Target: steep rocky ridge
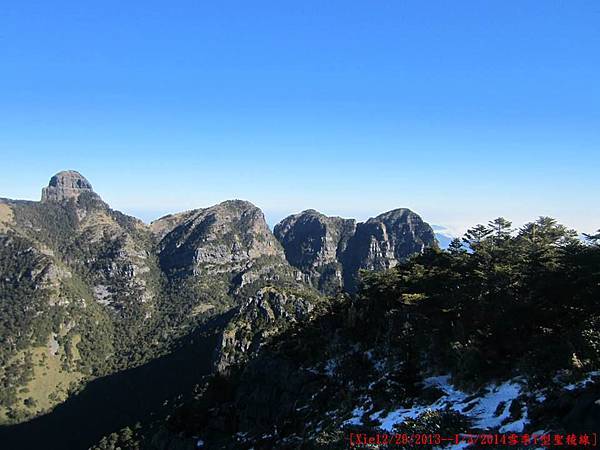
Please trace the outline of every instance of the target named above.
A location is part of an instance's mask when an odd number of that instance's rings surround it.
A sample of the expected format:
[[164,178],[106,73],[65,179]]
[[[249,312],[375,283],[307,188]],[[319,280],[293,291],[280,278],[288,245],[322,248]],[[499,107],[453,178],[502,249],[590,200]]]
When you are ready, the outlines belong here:
[[245,299],[221,334],[215,351],[214,364],[215,370],[221,374],[229,374],[233,368],[241,366],[253,356],[273,337],[281,334],[291,327],[308,322],[322,312],[329,302],[308,289],[297,290],[281,289],[280,287],[268,286],[259,289],[254,295]]
[[[181,341],[194,347],[193,331],[218,318],[204,333],[215,346],[200,352],[211,357],[201,363],[224,376],[236,370],[273,339],[321,315],[332,300],[322,295],[352,288],[358,268],[390,267],[394,258],[398,260],[430,243],[411,214],[379,218],[383,232],[373,232],[351,219],[329,218],[311,209],[282,221],[272,234],[259,208],[244,200],[229,200],[217,205],[166,216],[149,225],[110,208],[92,188],[92,184],[76,171],[63,171],[52,177],[39,202],[0,199],[0,288],[3,309],[0,313],[0,337],[5,344],[0,352],[0,422],[17,423],[45,413],[95,379],[138,367],[176,350]],[[422,244],[407,241],[422,237]]]
[[[307,306],[305,298],[316,298],[318,294],[302,283],[299,271],[288,264],[281,246],[269,229],[260,210],[249,202],[235,200],[162,218],[148,226],[137,219],[113,210],[92,189],[91,183],[76,171],[63,171],[52,177],[39,202],[0,199],[0,283],[3,306],[0,317],[0,335],[6,344],[0,355],[0,384],[4,387],[0,405],[0,422],[18,422],[46,411],[88,380],[141,364],[167,351],[172,342],[193,330],[197,324],[226,311],[240,309],[232,324],[255,320],[247,312],[253,309],[260,310],[264,288],[276,293],[274,302],[284,303],[293,314]],[[234,349],[245,345],[246,337],[240,336],[239,342],[228,341],[214,349],[214,365],[224,370],[230,360],[241,356]],[[255,344],[268,334],[267,329],[273,332],[291,316],[287,314],[276,318],[277,326],[269,323],[257,328],[251,339]],[[45,384],[39,382],[44,376],[57,380]]]
[[356,290],[358,279],[358,273],[361,269],[379,271],[388,269],[405,260],[412,254],[421,253],[425,248],[437,245],[434,233],[430,226],[412,211],[403,208],[389,211],[358,225],[354,219],[343,219],[339,217],[328,217],[313,210],[309,210],[288,217],[275,226],[274,233],[282,244],[289,262],[304,273],[307,281],[324,292],[331,293],[341,289],[351,292]]
[[240,200],[230,200],[208,208],[200,209],[173,216],[164,217],[152,223],[150,227],[159,239],[158,252],[161,268],[170,278],[183,279],[199,284],[208,277],[214,282],[219,281],[228,292],[234,295],[250,291],[248,287],[270,283],[297,285],[300,277],[299,273],[289,265],[285,258],[284,251],[269,229],[261,210],[249,202]]
[[338,217],[328,217],[314,210],[307,210],[300,213],[287,217],[274,227],[274,233],[285,250],[286,257],[291,264],[301,270],[309,283],[325,293],[335,293],[343,288],[343,270],[342,261],[348,242],[355,232],[357,222],[353,219],[345,219]]
[[130,348],[132,342],[143,341],[152,327],[160,297],[161,285],[157,261],[153,254],[153,237],[142,222],[110,209],[91,188],[91,184],[76,171],[64,171],[52,177],[48,187],[43,189],[41,202],[1,200],[2,225],[0,229],[1,287],[3,307],[1,333],[5,345],[1,354],[0,377],[4,390],[0,411],[0,419],[16,421],[41,412],[63,399],[83,380],[129,366],[141,356]]
[[192,291],[208,305],[235,308],[234,314],[220,336],[214,357],[214,369],[225,374],[231,365],[240,363],[257,350],[269,337],[282,331],[290,324],[308,317],[315,306],[322,301],[318,293],[303,283],[302,274],[288,263],[282,247],[269,229],[262,212],[248,201],[232,200],[210,207],[164,217],[152,223],[150,227],[159,240],[158,251],[161,267],[170,280],[187,284]]
[[357,225],[356,231],[349,242],[347,249],[343,256],[345,268],[345,286],[352,291],[356,289],[358,271],[362,269],[374,271],[380,271],[388,269],[407,259],[411,255],[422,253],[428,247],[433,247],[437,245],[434,233],[431,227],[416,214],[408,209],[400,208],[379,215]]
[[[283,250],[268,228],[261,211],[249,202],[238,200],[224,202],[215,206],[190,212],[174,217],[162,218],[152,223],[151,227],[161,238],[159,249],[161,264],[164,270],[174,273],[196,274],[203,270],[213,273],[241,269],[249,263],[262,257],[275,257],[284,258]],[[164,230],[171,230],[164,236]]]
[[67,171],[61,171],[52,177],[47,187],[43,188],[41,201],[44,202],[55,201],[60,202],[72,198],[76,199],[82,192],[94,192],[91,183],[77,171],[69,170]]

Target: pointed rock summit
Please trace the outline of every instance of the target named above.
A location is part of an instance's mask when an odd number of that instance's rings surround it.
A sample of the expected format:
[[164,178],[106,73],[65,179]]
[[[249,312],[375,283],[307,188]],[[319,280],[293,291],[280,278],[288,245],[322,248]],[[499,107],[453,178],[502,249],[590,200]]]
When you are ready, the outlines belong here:
[[67,199],[76,198],[83,192],[93,192],[92,186],[90,182],[78,172],[73,170],[69,170],[65,171],[62,171],[54,175],[50,180],[48,186],[42,189],[41,202],[60,202]]
[[362,223],[358,223],[353,219],[343,219],[339,217],[329,217],[311,209],[288,217],[274,227],[274,234],[283,246],[288,261],[305,274],[309,283],[323,292],[331,294],[342,289],[353,293],[357,289],[359,271],[363,269],[379,271],[388,269],[407,259],[410,255],[423,252],[425,248],[437,245],[433,230],[418,215],[406,208],[400,208],[381,214]]
[[343,268],[340,261],[346,249],[348,241],[355,233],[356,223],[355,219],[346,219],[339,217],[329,217],[311,209],[288,217],[275,226],[274,231],[275,236],[283,246],[288,262],[302,271],[306,276],[311,285],[328,294],[334,294],[343,287]]
[[389,269],[413,254],[422,253],[425,248],[437,245],[434,233],[430,225],[424,222],[419,215],[406,208],[401,208],[386,212],[357,225],[356,232],[348,245],[349,250],[345,255],[348,266],[354,273],[362,269],[377,271]]

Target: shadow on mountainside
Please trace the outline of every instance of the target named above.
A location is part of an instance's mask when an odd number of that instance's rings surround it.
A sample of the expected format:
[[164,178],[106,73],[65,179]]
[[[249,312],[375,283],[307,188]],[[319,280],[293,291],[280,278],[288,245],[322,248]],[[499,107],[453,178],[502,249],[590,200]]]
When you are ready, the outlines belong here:
[[105,435],[136,423],[158,418],[165,413],[164,403],[174,399],[181,394],[189,393],[202,377],[210,373],[212,357],[218,338],[218,329],[230,319],[233,311],[211,318],[191,334],[183,338],[173,352],[137,367],[91,381],[80,393],[69,398],[49,413],[21,424],[0,427],[0,448],[8,450],[86,450]]

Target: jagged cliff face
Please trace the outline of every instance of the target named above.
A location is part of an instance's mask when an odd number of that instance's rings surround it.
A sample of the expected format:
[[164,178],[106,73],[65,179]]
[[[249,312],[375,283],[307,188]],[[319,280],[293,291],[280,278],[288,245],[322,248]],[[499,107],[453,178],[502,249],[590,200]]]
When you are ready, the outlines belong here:
[[77,171],[68,170],[70,171],[63,171],[58,173],[51,178],[48,186],[42,189],[42,202],[61,202],[72,198],[77,199],[81,193],[85,192],[92,193],[93,189],[91,183]]
[[343,289],[343,266],[341,262],[349,240],[354,234],[357,222],[353,219],[345,219],[338,217],[328,217],[314,210],[309,210],[288,217],[274,227],[274,234],[285,249],[285,254],[289,263],[301,270],[305,277],[306,281],[323,292],[331,294]]
[[[261,211],[249,202],[237,200],[223,202],[215,206],[160,219],[152,223],[151,227],[161,239],[159,251],[163,269],[170,271],[191,271],[195,273],[204,270],[212,272],[238,270],[262,257],[284,258],[283,250],[268,228]],[[169,230],[168,234],[163,235],[165,230]]]
[[258,282],[295,283],[299,275],[287,262],[282,248],[269,229],[261,210],[248,201],[232,200],[204,209],[200,209],[162,218],[152,223],[150,227],[160,241],[158,245],[158,253],[162,270],[172,278],[186,278],[200,281],[207,277],[222,281],[230,293],[240,293],[242,288]]
[[282,244],[289,262],[305,274],[307,281],[324,292],[331,293],[341,289],[352,292],[357,288],[358,274],[360,269],[380,271],[394,266],[413,254],[420,253],[427,247],[435,246],[436,242],[433,229],[416,214],[407,209],[397,209],[382,214],[357,225],[355,220],[336,217],[328,217],[313,210],[309,210],[288,217],[275,227],[275,235]]
[[240,366],[256,353],[263,344],[268,341],[269,337],[278,335],[295,324],[308,322],[321,312],[327,301],[309,290],[291,292],[271,286],[260,288],[253,296],[244,300],[222,333],[215,351],[214,364],[215,370],[222,374],[227,374],[232,366]]
[[[206,298],[205,306],[210,306],[228,300],[228,305],[236,310],[220,335],[213,362],[215,370],[226,374],[231,367],[240,364],[261,346],[264,341],[298,320],[307,318],[320,299],[318,293],[302,282],[302,274],[288,263],[282,247],[268,227],[263,214],[257,207],[246,201],[232,200],[211,207],[164,217],[152,223],[150,227],[159,240],[158,251],[161,267],[169,279],[190,284],[192,290],[200,297]],[[228,294],[226,300],[218,299],[219,292]]]
[[390,211],[377,216],[357,225],[356,231],[348,245],[348,249],[343,256],[346,268],[345,275],[345,285],[349,291],[355,291],[358,281],[358,270],[366,270],[381,271],[392,267],[405,260],[412,255],[421,253],[428,247],[432,247],[437,245],[434,233],[431,227],[412,211],[403,208]]

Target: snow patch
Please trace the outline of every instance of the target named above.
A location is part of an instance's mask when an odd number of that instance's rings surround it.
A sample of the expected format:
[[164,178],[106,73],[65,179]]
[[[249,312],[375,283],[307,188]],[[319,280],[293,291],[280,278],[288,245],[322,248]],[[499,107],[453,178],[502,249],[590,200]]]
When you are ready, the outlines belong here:
[[[518,398],[522,391],[522,386],[519,379],[512,379],[499,384],[489,384],[483,389],[483,393],[475,398],[456,388],[450,382],[450,374],[426,378],[423,382],[423,386],[427,388],[436,388],[443,392],[442,396],[433,403],[426,405],[414,405],[409,408],[400,408],[383,415],[383,410],[371,414],[370,419],[377,420],[381,423],[380,428],[389,432],[394,431],[395,426],[403,423],[409,419],[415,419],[428,411],[435,411],[450,409],[460,413],[473,421],[474,427],[483,430],[488,430],[500,428],[499,432],[522,432],[528,422],[527,409],[523,407],[521,419],[502,425],[510,416],[510,409],[512,402]],[[345,423],[354,425],[361,425],[365,410],[363,406],[353,410],[353,417]],[[465,448],[453,446],[452,448]]]
[[354,409],[352,413],[352,417],[344,422],[344,424],[349,425],[363,425],[362,418],[365,412],[366,412],[364,408],[362,407],[358,407]]
[[528,422],[527,418],[528,416],[528,412],[527,407],[523,407],[522,413],[522,417],[514,422],[508,423],[500,428],[499,431],[501,433],[508,433],[510,432],[519,433],[524,431],[525,426]]
[[[477,405],[470,413],[474,414],[477,418],[475,426],[482,429],[492,429],[501,425],[510,415],[510,407],[512,403],[521,393],[521,386],[513,381],[508,381],[498,386],[492,386],[488,385],[486,388],[487,392],[480,400]],[[497,408],[504,404],[502,412],[497,417],[495,414]],[[519,429],[513,429],[509,431],[522,431],[524,425]]]
[[565,390],[572,391],[578,389],[580,389],[586,387],[588,383],[591,383],[595,381],[594,379],[600,376],[600,371],[592,371],[594,372],[590,372],[586,378],[576,383],[569,384],[565,386],[564,387]]

